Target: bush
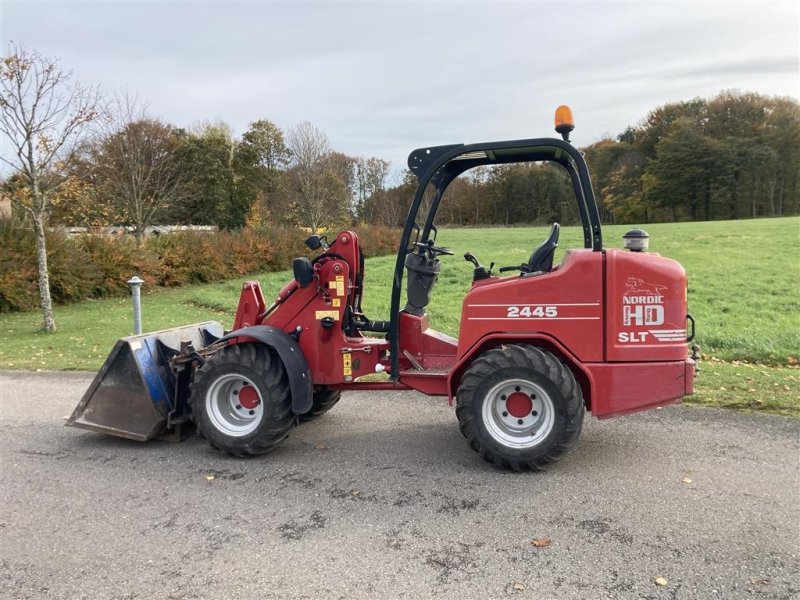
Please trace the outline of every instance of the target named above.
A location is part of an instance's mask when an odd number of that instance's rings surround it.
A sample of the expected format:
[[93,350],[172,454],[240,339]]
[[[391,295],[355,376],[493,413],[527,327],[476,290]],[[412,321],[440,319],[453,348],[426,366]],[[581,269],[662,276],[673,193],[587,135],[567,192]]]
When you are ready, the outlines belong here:
[[[35,236],[31,230],[15,226],[7,220],[0,220],[0,245],[3,249],[3,256],[0,262],[0,312],[7,312],[15,310],[31,310],[39,306],[38,277]],[[47,232],[46,237],[49,277],[52,300],[57,303],[64,303],[81,300],[91,296],[96,283],[99,277],[97,268],[75,242],[61,232]]]
[[229,277],[225,268],[225,262],[222,258],[218,242],[225,233],[215,234],[208,234],[192,232],[177,232],[147,238],[146,247],[157,255],[160,265],[157,284],[166,287],[175,287],[193,283],[208,283]]
[[370,257],[383,256],[389,254],[395,254],[398,250],[401,234],[401,230],[379,225],[373,225],[371,226],[363,226],[355,228],[354,230],[358,236],[363,252],[366,257]]
[[[122,296],[129,294],[127,280],[133,275],[139,275],[148,287],[156,286],[173,287],[193,283],[204,283],[243,276],[251,273],[290,270],[292,259],[300,255],[313,256],[303,243],[308,234],[299,229],[281,228],[248,229],[210,233],[189,231],[164,234],[147,238],[141,248],[132,237],[100,234],[84,234],[73,238],[55,230],[47,234],[48,262],[53,302],[64,303],[90,298]],[[35,309],[39,304],[35,239],[32,231],[15,225],[6,220],[0,220],[0,247],[4,248],[0,262],[0,313]],[[397,230],[380,226],[354,228],[362,245],[365,256],[370,257],[396,253],[401,233]]]
[[228,241],[232,250],[228,255],[231,259],[229,268],[240,275],[253,272],[266,271],[270,272],[290,269],[292,259],[300,255],[307,255],[309,252],[302,241],[307,237],[304,232],[296,229],[282,228],[261,228],[257,229],[245,229],[235,232],[226,232],[233,238]]
[[7,312],[11,310],[26,310],[34,308],[38,305],[38,293],[34,235],[32,231],[26,231],[13,227],[10,221],[0,221],[0,247],[2,247],[2,257],[0,257],[0,312]]
[[[82,250],[76,240],[69,238],[66,234],[59,232],[48,232],[46,236],[48,266],[50,277],[50,288],[53,301],[61,304],[83,300],[90,297],[101,277],[98,268]],[[35,266],[35,249],[31,254]]]
[[97,275],[96,283],[91,297],[109,297],[125,295],[129,293],[128,279],[135,274],[144,280],[144,286],[156,286],[160,276],[161,267],[158,256],[146,248],[138,248],[134,238],[127,236],[84,234],[77,238],[77,244],[96,267]]

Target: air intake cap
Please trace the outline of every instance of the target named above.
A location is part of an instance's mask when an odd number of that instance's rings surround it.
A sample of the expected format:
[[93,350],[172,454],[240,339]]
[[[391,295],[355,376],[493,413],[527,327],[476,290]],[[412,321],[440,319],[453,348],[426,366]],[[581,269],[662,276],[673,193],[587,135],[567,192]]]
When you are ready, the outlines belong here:
[[635,228],[630,230],[623,235],[623,243],[625,248],[633,252],[640,252],[647,251],[649,244],[649,234],[642,229]]

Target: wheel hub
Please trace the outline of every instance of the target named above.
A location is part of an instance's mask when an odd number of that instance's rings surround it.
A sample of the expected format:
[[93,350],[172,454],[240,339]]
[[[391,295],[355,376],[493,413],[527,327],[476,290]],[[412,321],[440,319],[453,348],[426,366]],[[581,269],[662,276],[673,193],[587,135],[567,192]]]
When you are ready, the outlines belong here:
[[533,407],[533,403],[528,395],[520,392],[515,391],[506,398],[506,411],[514,417],[521,418],[529,416]]
[[219,431],[229,436],[238,437],[248,435],[256,430],[264,417],[264,408],[261,395],[253,383],[247,378],[234,373],[220,375],[209,387],[205,401],[207,414],[212,425]]
[[488,432],[496,441],[509,448],[532,448],[543,442],[554,428],[555,412],[552,400],[544,388],[530,380],[523,378],[510,378],[502,381],[493,386],[485,396],[482,407],[483,422]]
[[249,385],[240,388],[238,395],[239,397],[239,402],[243,408],[250,410],[255,408],[260,402],[257,390]]

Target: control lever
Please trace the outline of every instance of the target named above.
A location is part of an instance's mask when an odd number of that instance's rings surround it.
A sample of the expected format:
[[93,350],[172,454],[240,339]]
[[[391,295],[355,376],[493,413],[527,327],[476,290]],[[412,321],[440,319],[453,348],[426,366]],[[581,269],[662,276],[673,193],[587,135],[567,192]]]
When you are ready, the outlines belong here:
[[464,259],[474,265],[473,277],[473,281],[485,279],[491,276],[491,270],[495,264],[491,262],[488,271],[485,267],[481,266],[479,262],[475,256],[468,252],[464,254]]

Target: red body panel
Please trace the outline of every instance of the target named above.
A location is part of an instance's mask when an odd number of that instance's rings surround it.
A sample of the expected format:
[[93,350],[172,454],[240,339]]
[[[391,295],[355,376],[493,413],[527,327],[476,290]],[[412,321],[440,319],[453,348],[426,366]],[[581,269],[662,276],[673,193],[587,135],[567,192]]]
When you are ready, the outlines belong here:
[[606,361],[646,361],[685,360],[687,353],[686,319],[687,311],[687,282],[685,272],[681,265],[675,261],[654,254],[634,253],[619,250],[605,250],[607,289],[606,318],[607,326]]
[[348,231],[340,233],[331,247],[329,256],[323,258],[314,264],[315,280],[304,288],[296,287],[283,301],[278,297],[279,305],[262,323],[290,332],[299,332],[299,345],[309,365],[315,385],[333,386],[352,382],[358,378],[375,372],[375,367],[388,348],[388,341],[372,338],[346,336],[342,328],[344,312],[359,292],[354,283],[357,279],[350,265],[357,269],[360,263],[360,251],[356,234]]
[[499,332],[537,334],[544,333],[561,342],[580,361],[602,361],[604,348],[603,327],[603,253],[586,250],[574,250],[567,253],[561,265],[549,273],[524,277],[518,275],[484,280],[470,290],[463,300],[458,356],[463,358],[483,337]]
[[585,366],[591,375],[592,383],[592,396],[591,411],[594,416],[600,418],[608,418],[678,402],[684,395],[692,393],[692,384],[694,373],[693,363],[689,364],[688,359],[682,361],[592,364]]
[[258,282],[254,281],[248,281],[243,284],[239,302],[234,322],[233,329],[235,330],[260,323],[264,313],[266,306],[262,291]]
[[415,389],[431,395],[453,396],[469,363],[488,349],[506,343],[529,343],[547,348],[572,369],[581,386],[588,408],[598,417],[605,418],[672,403],[693,392],[694,363],[687,357],[686,332],[686,276],[680,264],[656,255],[615,250],[569,250],[561,264],[548,273],[524,276],[492,277],[475,282],[463,300],[460,333],[458,340],[429,328],[427,316],[399,313],[400,370],[395,381],[357,381],[362,377],[390,368],[389,343],[384,339],[346,334],[343,328],[347,310],[358,310],[363,274],[357,236],[349,231],[340,233],[329,249],[314,261],[314,280],[303,289],[294,280],[282,289],[271,312],[265,316],[264,301],[256,282],[248,282],[243,288],[235,327],[261,323],[299,334],[299,344],[311,371],[314,385],[337,389]]

